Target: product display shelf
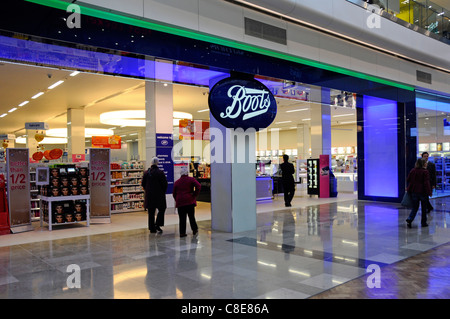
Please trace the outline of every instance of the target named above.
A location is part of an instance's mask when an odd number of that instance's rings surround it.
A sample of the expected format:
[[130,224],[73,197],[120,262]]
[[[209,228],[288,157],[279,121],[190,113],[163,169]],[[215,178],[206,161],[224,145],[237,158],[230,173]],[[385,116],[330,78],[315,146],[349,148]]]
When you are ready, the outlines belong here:
[[31,221],[39,221],[40,217],[40,198],[39,189],[37,185],[36,184],[36,171],[35,167],[30,167],[30,203],[31,217]]
[[[132,163],[132,166],[138,168],[118,168],[111,169],[111,213],[120,213],[135,212],[144,210],[144,191],[141,184],[144,169],[144,165],[141,161],[136,163]],[[115,164],[116,168],[119,165],[123,167],[123,164]],[[127,165],[124,167],[131,167]]]
[[[90,195],[73,195],[71,196],[57,196],[53,197],[41,196],[40,218],[41,228],[44,223],[48,225],[50,232],[54,226],[59,226],[73,224],[86,223],[87,228],[90,224]],[[85,201],[85,210],[83,220],[79,221],[65,222],[58,223],[53,216],[53,206],[57,202],[76,202],[79,201]]]

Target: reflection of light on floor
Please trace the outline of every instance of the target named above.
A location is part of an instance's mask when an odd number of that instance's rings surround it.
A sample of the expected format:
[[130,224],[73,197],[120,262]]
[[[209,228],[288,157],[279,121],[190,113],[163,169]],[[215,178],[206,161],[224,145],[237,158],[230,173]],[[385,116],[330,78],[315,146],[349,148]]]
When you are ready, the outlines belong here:
[[276,264],[268,263],[260,261],[258,261],[258,264],[265,266],[274,267],[278,266]]
[[294,274],[299,275],[306,277],[310,277],[310,274],[306,272],[296,270],[292,269],[289,269],[289,272]]

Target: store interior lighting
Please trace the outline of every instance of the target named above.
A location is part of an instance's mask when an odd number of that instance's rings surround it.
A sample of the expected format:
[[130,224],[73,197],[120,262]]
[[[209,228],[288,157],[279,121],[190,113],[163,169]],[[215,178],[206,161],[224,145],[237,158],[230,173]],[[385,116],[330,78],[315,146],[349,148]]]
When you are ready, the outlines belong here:
[[[114,135],[114,131],[111,129],[91,128],[85,128],[85,137],[100,136],[110,136]],[[54,129],[50,129],[46,131],[46,136],[53,137],[67,137],[67,129],[65,128],[56,128]]]
[[[146,122],[145,117],[145,110],[132,110],[128,111],[118,111],[108,112],[100,114],[100,121],[102,124],[123,126],[132,127],[145,127]],[[174,111],[173,114],[173,125],[176,126],[179,124],[179,120],[183,119],[187,119],[192,120],[193,118],[192,114],[185,112]]]

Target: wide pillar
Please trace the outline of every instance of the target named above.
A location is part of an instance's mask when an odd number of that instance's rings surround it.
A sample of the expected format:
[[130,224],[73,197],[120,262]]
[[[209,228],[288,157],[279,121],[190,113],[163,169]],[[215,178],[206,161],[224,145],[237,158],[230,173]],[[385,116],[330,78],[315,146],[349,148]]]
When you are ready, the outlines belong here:
[[166,197],[168,207],[174,207],[174,203],[172,195],[173,179],[173,164],[171,156],[172,145],[170,141],[165,148],[158,143],[162,138],[166,138],[173,142],[173,85],[170,77],[173,72],[173,63],[169,61],[159,60],[148,60],[146,64],[146,72],[147,78],[158,79],[168,79],[164,83],[149,80],[145,82],[145,117],[146,121],[145,134],[145,156],[146,166],[149,167],[151,159],[156,156],[160,159],[160,167],[165,171],[169,185]]
[[319,158],[319,155],[331,155],[331,121],[330,98],[330,89],[312,86],[311,85],[310,96],[312,102],[310,110],[311,122],[311,150],[312,158]]
[[85,114],[84,109],[68,109],[67,114],[67,125],[68,147],[68,155],[69,161],[77,161],[85,159]]
[[[255,166],[256,160],[255,156],[256,148],[256,133],[253,131],[245,131],[237,129],[229,129],[218,123],[216,119],[210,114],[211,188],[211,219],[212,229],[232,233],[254,230],[256,230],[256,170]],[[211,81],[210,88],[221,79],[219,78]]]

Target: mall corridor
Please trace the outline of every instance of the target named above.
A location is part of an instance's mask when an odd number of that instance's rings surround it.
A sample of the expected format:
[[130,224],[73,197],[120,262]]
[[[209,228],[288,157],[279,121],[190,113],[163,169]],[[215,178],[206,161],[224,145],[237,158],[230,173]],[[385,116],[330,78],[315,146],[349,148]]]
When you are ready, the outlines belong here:
[[[294,207],[260,211],[257,215],[258,227],[256,231],[231,234],[211,230],[211,220],[203,216],[201,204],[198,212],[200,231],[198,236],[193,237],[188,226],[188,237],[178,237],[178,223],[176,215],[169,216],[163,234],[150,234],[145,227],[146,213],[114,215],[112,225],[90,226],[106,229],[119,222],[118,218],[129,219],[138,218],[141,222],[125,230],[111,230],[105,233],[87,233],[87,227],[62,228],[51,231],[44,229],[31,232],[36,240],[15,244],[7,244],[7,240],[15,237],[18,242],[22,233],[0,236],[0,299],[34,298],[43,299],[208,299],[319,299],[342,298],[348,299],[433,298],[450,298],[450,270],[448,266],[450,247],[450,198],[432,199],[435,209],[429,217],[429,227],[422,229],[416,218],[411,229],[407,229],[405,221],[408,211],[397,204],[369,202],[352,199],[317,204],[299,205],[300,199],[294,199]],[[80,268],[79,287],[73,279],[69,264]],[[367,269],[375,269],[379,267],[379,277],[366,273]],[[374,287],[377,277],[381,288]]]

